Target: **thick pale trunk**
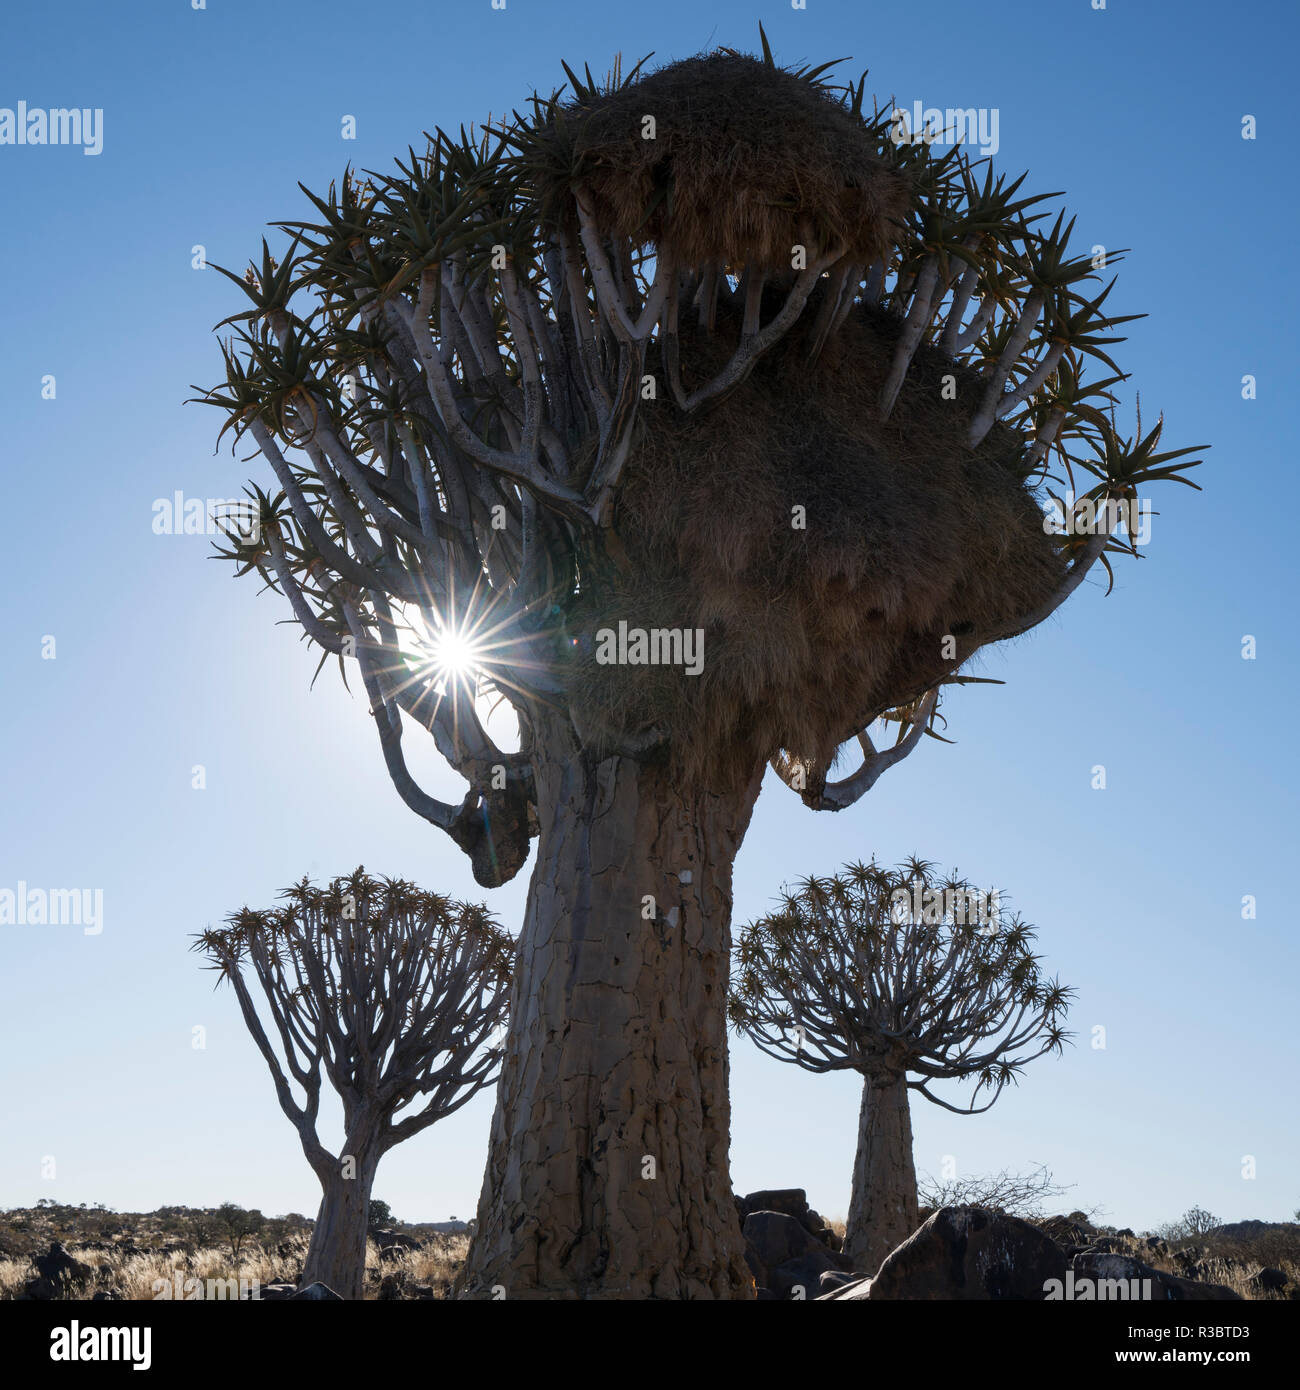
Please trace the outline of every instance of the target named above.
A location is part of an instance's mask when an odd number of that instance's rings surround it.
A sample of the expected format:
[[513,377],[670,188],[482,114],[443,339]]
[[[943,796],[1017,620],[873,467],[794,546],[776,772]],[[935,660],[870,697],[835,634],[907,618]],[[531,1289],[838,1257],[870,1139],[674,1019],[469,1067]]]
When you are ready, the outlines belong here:
[[301,1285],[323,1282],[345,1299],[360,1300],[363,1296],[368,1227],[368,1210],[376,1164],[358,1158],[355,1177],[345,1178],[335,1170],[322,1179],[323,1193],[304,1266]]
[[728,1174],[729,1114],[726,1015],[732,864],[752,812],[762,773],[729,794],[681,795],[666,769],[617,756],[594,762],[575,756],[537,767],[539,846],[519,948],[507,1045],[475,1235],[460,1289],[470,1297],[610,1299],[747,1297],[752,1288]]
[[865,1077],[844,1252],[853,1260],[854,1269],[873,1276],[886,1256],[918,1227],[918,1204],[908,1092],[903,1076]]

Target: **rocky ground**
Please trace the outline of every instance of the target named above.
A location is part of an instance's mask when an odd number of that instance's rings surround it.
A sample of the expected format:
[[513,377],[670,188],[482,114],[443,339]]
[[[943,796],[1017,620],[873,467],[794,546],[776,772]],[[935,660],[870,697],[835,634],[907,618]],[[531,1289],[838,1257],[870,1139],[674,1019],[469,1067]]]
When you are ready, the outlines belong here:
[[873,1272],[855,1271],[841,1252],[842,1236],[809,1207],[803,1189],[761,1191],[736,1199],[746,1240],[746,1258],[755,1277],[759,1300],[838,1299],[908,1300],[1071,1299],[1123,1296],[1164,1300],[1300,1299],[1300,1225],[1250,1222],[1215,1228],[1197,1241],[1171,1241],[1093,1225],[1082,1212],[1030,1222],[995,1210],[960,1205],[922,1213],[922,1226]]
[[[841,1252],[843,1228],[810,1209],[803,1189],[771,1189],[736,1198],[748,1259],[761,1301],[890,1299],[923,1300],[1090,1298],[1104,1280],[1112,1298],[1121,1280],[1134,1296],[1165,1300],[1300,1299],[1300,1224],[1243,1222],[1218,1227],[1194,1239],[1174,1241],[1093,1225],[1082,1212],[1030,1221],[979,1207],[954,1206],[923,1214],[921,1227],[873,1272],[855,1271]],[[229,1243],[204,1243],[202,1214],[178,1208],[136,1215],[53,1207],[0,1214],[0,1298],[37,1299],[147,1300],[158,1297],[161,1282],[173,1298],[248,1297],[254,1286],[262,1300],[335,1298],[324,1286],[299,1286],[310,1225],[302,1218],[279,1218],[233,1253]],[[468,1246],[468,1236],[448,1222],[373,1231],[367,1258],[366,1298],[384,1301],[445,1299]]]
[[[310,1222],[299,1216],[264,1220],[257,1235],[242,1239],[236,1256],[211,1210],[167,1207],[152,1213],[113,1213],[100,1208],[49,1205],[0,1213],[0,1299],[150,1300],[163,1295],[175,1298],[240,1297],[256,1285],[262,1298],[279,1300],[297,1292],[310,1233]],[[372,1232],[367,1257],[367,1298],[443,1298],[469,1244],[464,1222],[404,1224]]]

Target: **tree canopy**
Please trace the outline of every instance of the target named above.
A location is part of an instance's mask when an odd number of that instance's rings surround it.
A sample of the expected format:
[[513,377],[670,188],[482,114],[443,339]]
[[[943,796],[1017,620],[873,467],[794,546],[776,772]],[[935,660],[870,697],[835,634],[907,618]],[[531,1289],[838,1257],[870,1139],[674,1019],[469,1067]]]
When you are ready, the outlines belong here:
[[[256,523],[232,534],[225,555],[284,595],[304,636],[327,657],[357,660],[391,779],[407,804],[462,845],[481,883],[500,884],[520,869],[536,826],[532,759],[556,716],[593,752],[666,753],[686,780],[718,783],[768,760],[812,809],[845,808],[937,726],[940,695],[981,647],[1022,633],[1057,609],[1093,568],[1137,547],[1107,509],[1159,481],[1186,481],[1190,450],[1161,448],[1162,422],[1127,437],[1114,424],[1117,328],[1135,316],[1108,309],[1118,251],[1072,250],[1073,221],[963,149],[898,138],[890,112],[865,105],[866,78],[837,82],[835,64],[792,70],[777,66],[764,37],[758,58],[726,49],[655,70],[579,75],[495,123],[434,134],[387,173],[346,170],[302,218],[281,222],[289,243],[231,276],[249,302],[224,322],[225,380],[200,396],[265,458],[276,485],[249,487]],[[708,653],[701,672],[601,662],[597,637],[620,621],[649,630],[700,630]],[[403,715],[423,727],[471,786],[459,806],[433,797],[415,782],[402,749]],[[521,748],[505,752],[487,735],[475,697],[490,688],[520,717]],[[1040,505],[1051,495],[1083,526],[1046,529]],[[878,749],[867,730],[879,718],[897,726],[894,746]],[[838,748],[860,750],[857,770],[830,778]],[[450,665],[437,654],[450,643],[467,657]]]

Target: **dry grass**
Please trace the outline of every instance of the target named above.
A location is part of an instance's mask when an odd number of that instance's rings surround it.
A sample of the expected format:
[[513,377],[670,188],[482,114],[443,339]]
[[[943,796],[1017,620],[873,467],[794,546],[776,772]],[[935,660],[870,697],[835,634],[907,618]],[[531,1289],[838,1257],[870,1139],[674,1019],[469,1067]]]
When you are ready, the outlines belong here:
[[[666,65],[618,90],[564,106],[556,133],[564,153],[538,188],[544,207],[569,208],[569,189],[579,187],[594,209],[596,226],[608,236],[652,242],[684,267],[724,263],[763,271],[789,267],[792,245],[843,245],[849,258],[868,264],[895,240],[911,199],[907,180],[885,162],[875,139],[837,99],[816,85],[746,55],[715,53]],[[645,138],[647,115],[655,120],[654,138]]]
[[[1281,1269],[1290,1288],[1300,1288],[1300,1226],[1289,1231],[1267,1232],[1249,1239],[1236,1239],[1212,1235],[1164,1242],[1158,1247],[1149,1246],[1145,1236],[1122,1236],[1107,1226],[1076,1237],[1088,1243],[1100,1238],[1107,1240],[1116,1252],[1133,1257],[1159,1271],[1195,1281],[1222,1285],[1251,1301],[1289,1301],[1289,1291],[1263,1291],[1251,1282],[1254,1275],[1266,1267]],[[1064,1218],[1051,1218],[1039,1223],[1052,1235],[1051,1224]],[[1062,1234],[1053,1237],[1062,1241]]]
[[[1026,484],[1019,436],[999,425],[975,451],[967,447],[968,421],[982,381],[930,348],[919,351],[890,420],[881,424],[870,409],[888,370],[899,323],[888,313],[860,308],[809,367],[804,326],[762,360],[749,379],[702,419],[682,417],[666,402],[636,440],[625,477],[618,524],[629,558],[617,577],[592,576],[570,618],[570,631],[591,635],[622,620],[643,628],[703,628],[704,673],[690,677],[679,667],[600,665],[594,652],[579,662],[569,687],[590,744],[658,725],[673,731],[680,776],[695,781],[742,777],[780,750],[824,772],[838,745],[883,710],[911,701],[948,668],[943,638],[991,628],[1032,610],[1058,586],[1065,562]],[[716,338],[682,327],[682,360],[701,378],[722,365],[738,308],[724,304]],[[941,377],[957,376],[957,401],[942,400]],[[793,526],[794,507],[805,508],[806,527]]]
[[[181,1297],[193,1301],[209,1296],[209,1281],[214,1281],[219,1296],[230,1287],[226,1281],[235,1280],[234,1287],[298,1282],[307,1248],[306,1236],[284,1241],[277,1252],[253,1244],[235,1263],[226,1248],[204,1248],[197,1251],[130,1255],[69,1244],[68,1254],[92,1268],[93,1280],[83,1288],[69,1291],[71,1297],[88,1298],[98,1289],[115,1290],[126,1301],[148,1301],[163,1296],[177,1297],[177,1278]],[[438,1234],[429,1239],[421,1250],[403,1250],[398,1257],[384,1259],[372,1243],[367,1252],[366,1298],[375,1299],[385,1275],[395,1275],[411,1297],[418,1286],[431,1286],[436,1297],[442,1297],[466,1257],[468,1236]],[[0,1299],[15,1299],[35,1272],[28,1259],[0,1259]],[[192,1280],[201,1281],[202,1289],[186,1282]]]
[[467,1235],[436,1234],[427,1241],[422,1249],[404,1251],[399,1257],[380,1260],[373,1246],[368,1253],[366,1298],[377,1296],[379,1284],[385,1276],[394,1275],[408,1297],[419,1287],[431,1287],[436,1298],[448,1295],[455,1276],[464,1262],[468,1251],[469,1239]]

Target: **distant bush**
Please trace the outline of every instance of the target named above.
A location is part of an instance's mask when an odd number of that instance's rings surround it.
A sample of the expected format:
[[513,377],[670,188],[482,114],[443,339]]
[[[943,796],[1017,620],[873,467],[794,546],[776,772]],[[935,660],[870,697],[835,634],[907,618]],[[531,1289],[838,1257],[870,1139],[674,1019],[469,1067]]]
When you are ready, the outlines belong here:
[[1043,1216],[1045,1202],[1070,1190],[1073,1185],[1057,1185],[1046,1165],[1039,1165],[1025,1173],[1015,1173],[1005,1169],[998,1173],[941,1181],[927,1175],[918,1182],[918,1197],[922,1206],[932,1209],[948,1206],[965,1205],[997,1209],[1024,1219],[1037,1219]]

